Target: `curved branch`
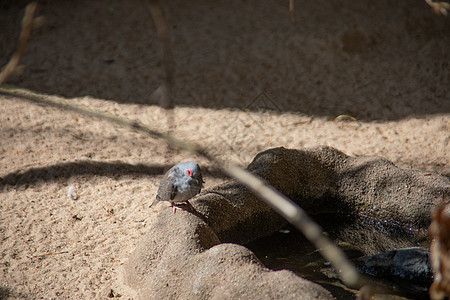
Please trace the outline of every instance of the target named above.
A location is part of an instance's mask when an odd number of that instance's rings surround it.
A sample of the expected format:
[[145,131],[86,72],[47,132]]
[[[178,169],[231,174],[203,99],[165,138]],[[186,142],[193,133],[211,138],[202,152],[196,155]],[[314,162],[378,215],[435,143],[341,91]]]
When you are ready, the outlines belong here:
[[237,166],[219,159],[207,153],[205,149],[193,143],[181,140],[171,135],[162,133],[136,121],[132,121],[125,118],[106,113],[95,111],[87,107],[73,105],[64,100],[56,101],[48,99],[41,95],[28,91],[10,88],[8,89],[0,88],[0,92],[17,97],[35,103],[54,107],[75,112],[104,120],[145,133],[153,137],[163,139],[172,146],[200,155],[219,166],[227,174],[236,179],[254,193],[262,200],[276,211],[303,233],[340,274],[340,277],[345,284],[350,287],[354,287],[358,286],[360,280],[357,271],[353,265],[347,258],[340,248],[333,244],[330,239],[323,235],[321,227],[308,217],[305,211],[291,200],[282,194],[277,190],[249,172]]

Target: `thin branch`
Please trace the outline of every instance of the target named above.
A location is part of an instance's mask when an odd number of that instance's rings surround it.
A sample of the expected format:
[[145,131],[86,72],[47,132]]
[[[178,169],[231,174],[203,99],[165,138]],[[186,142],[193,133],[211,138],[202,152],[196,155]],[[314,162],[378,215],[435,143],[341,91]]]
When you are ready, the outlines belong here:
[[7,65],[5,66],[0,74],[0,86],[7,81],[9,77],[20,69],[19,63],[24,54],[32,32],[33,28],[36,28],[42,25],[44,19],[41,17],[33,18],[37,10],[37,2],[32,2],[26,7],[24,16],[22,20],[22,28],[17,48],[16,49]]
[[22,100],[25,100],[39,104],[53,107],[78,113],[99,119],[105,120],[118,125],[146,133],[147,134],[152,137],[166,140],[170,145],[186,150],[193,153],[198,153],[210,160],[213,160],[205,151],[195,144],[186,142],[176,138],[169,134],[162,133],[136,121],[131,121],[125,118],[114,115],[109,113],[96,111],[84,106],[71,104],[67,101],[60,98],[57,100],[50,100],[47,95],[39,94],[28,90],[16,88],[8,85],[0,86],[0,92],[9,95],[17,97]]
[[294,0],[289,0],[289,11],[292,24],[295,24],[295,13],[294,4]]
[[304,235],[321,253],[323,257],[329,261],[340,275],[340,277],[345,284],[350,287],[356,287],[359,281],[359,276],[351,262],[347,258],[343,252],[322,233],[322,228],[309,217],[304,210],[277,190],[254,175],[247,171],[237,166],[231,165],[222,165],[223,170],[230,176],[236,179],[250,190],[262,200],[276,211],[304,234]]
[[434,0],[425,0],[425,1],[433,10],[435,14],[441,14],[445,16],[447,16],[450,9],[450,4],[446,2],[440,1],[435,2]]
[[210,155],[202,148],[192,143],[178,139],[168,134],[161,133],[135,121],[131,121],[122,117],[115,116],[108,113],[98,112],[86,107],[76,106],[65,101],[57,101],[51,100],[43,96],[32,92],[19,89],[9,88],[0,88],[0,92],[13,96],[19,97],[19,99],[71,111],[104,120],[148,134],[150,136],[163,139],[173,146],[202,156],[221,167],[229,176],[235,178],[276,211],[303,233],[339,273],[342,280],[348,287],[356,287],[359,282],[359,276],[353,265],[346,257],[342,250],[332,243],[327,237],[322,234],[322,229],[307,215],[305,211],[277,190],[249,172],[239,167],[221,160]]
[[70,253],[67,251],[62,251],[60,252],[55,252],[47,253],[39,255],[35,255],[30,258],[40,258],[48,256],[52,256],[56,255]]
[[160,107],[167,109],[174,107],[172,96],[172,89],[174,84],[175,78],[175,62],[174,60],[170,42],[168,26],[165,18],[163,9],[159,0],[149,0],[148,2],[144,0],[146,6],[149,10],[152,16],[155,26],[157,30],[157,35],[161,43],[163,55],[162,60],[163,65],[165,69],[165,74],[166,76],[164,84],[158,89],[161,95],[160,98]]

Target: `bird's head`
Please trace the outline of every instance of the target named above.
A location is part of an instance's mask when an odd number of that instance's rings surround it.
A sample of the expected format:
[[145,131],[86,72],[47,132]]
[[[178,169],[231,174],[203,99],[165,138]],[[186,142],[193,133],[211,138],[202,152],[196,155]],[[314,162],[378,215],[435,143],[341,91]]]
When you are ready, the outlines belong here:
[[200,168],[198,164],[194,162],[184,162],[183,164],[182,162],[180,167],[185,171],[188,176],[198,181],[199,184],[204,182],[202,176]]

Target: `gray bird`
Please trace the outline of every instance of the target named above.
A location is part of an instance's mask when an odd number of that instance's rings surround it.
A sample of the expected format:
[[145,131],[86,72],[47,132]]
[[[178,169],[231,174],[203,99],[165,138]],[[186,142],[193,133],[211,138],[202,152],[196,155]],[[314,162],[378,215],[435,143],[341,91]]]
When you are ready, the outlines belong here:
[[185,201],[190,208],[192,208],[191,204],[187,201],[200,192],[204,183],[199,165],[195,162],[181,162],[168,170],[161,181],[155,200],[150,206],[151,207],[156,201],[168,201],[173,208],[175,214],[176,210],[176,207],[180,207],[179,204]]

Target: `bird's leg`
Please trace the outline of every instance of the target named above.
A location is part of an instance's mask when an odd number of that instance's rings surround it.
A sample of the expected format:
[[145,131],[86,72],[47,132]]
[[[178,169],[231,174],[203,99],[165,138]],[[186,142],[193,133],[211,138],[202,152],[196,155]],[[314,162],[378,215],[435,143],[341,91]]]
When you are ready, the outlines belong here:
[[202,215],[197,211],[195,209],[191,204],[189,201],[185,201],[185,203],[182,203],[176,204],[172,202],[170,202],[172,207],[173,207],[174,215],[176,211],[176,208],[179,208],[193,214],[201,219],[205,222],[206,222],[206,220],[204,216]]
[[170,203],[172,208],[173,206],[173,212],[175,215],[176,211],[177,206],[178,207],[175,203],[171,202]]

